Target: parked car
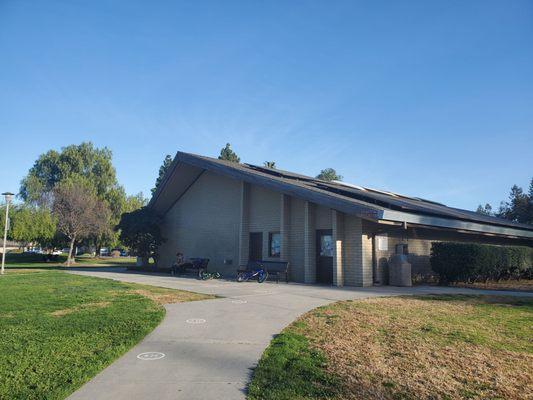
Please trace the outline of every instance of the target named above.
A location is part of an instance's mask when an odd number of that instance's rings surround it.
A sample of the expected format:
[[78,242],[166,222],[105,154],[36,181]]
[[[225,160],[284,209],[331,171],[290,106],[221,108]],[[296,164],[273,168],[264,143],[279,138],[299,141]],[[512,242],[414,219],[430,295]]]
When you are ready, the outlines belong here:
[[109,256],[110,254],[110,252],[108,248],[101,248],[100,251],[100,256]]
[[64,252],[62,250],[56,249],[58,250],[53,250],[51,254],[54,255],[60,255]]
[[33,247],[31,248],[29,249],[31,250],[28,250],[29,253],[42,254],[44,253],[42,249],[38,247]]

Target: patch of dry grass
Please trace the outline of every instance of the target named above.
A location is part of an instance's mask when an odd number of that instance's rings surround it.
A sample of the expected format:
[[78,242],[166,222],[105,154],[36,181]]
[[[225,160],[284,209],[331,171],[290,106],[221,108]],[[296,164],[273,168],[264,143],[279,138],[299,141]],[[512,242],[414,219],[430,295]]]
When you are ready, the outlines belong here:
[[157,291],[142,289],[133,290],[133,293],[139,294],[152,300],[161,305],[174,303],[178,303],[192,301],[214,298],[214,296],[210,296],[184,291],[169,290],[168,292],[164,291]]
[[371,299],[353,302],[342,302],[315,310],[305,315],[289,329],[295,333],[307,337],[313,349],[325,355],[327,372],[340,378],[341,399],[478,399],[493,398],[516,399],[533,399],[533,300],[504,297],[429,296],[414,298],[403,297]]
[[147,285],[133,284],[124,284],[130,286],[131,288],[130,292],[147,298],[161,305],[175,303],[204,300],[216,298],[216,296],[192,292],[181,290]]
[[521,280],[509,280],[497,282],[498,281],[490,281],[485,283],[479,282],[468,284],[458,284],[455,286],[462,287],[491,290],[509,290],[524,291],[533,292],[533,280],[529,279],[523,279]]
[[50,315],[57,316],[62,316],[77,312],[84,310],[88,310],[100,308],[104,308],[110,305],[110,301],[105,301],[101,302],[95,302],[85,303],[81,305],[76,307],[72,307],[54,311],[50,313]]

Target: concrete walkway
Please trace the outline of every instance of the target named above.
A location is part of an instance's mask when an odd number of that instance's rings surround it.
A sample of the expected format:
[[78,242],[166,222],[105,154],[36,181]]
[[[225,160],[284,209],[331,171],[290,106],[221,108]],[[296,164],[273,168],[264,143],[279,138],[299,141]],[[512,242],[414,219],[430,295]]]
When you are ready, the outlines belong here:
[[[68,398],[93,400],[108,399],[118,400],[155,399],[220,400],[245,399],[245,389],[254,367],[273,336],[303,313],[316,307],[340,300],[407,294],[448,293],[464,293],[533,296],[533,293],[482,291],[478,290],[432,287],[400,288],[386,287],[364,288],[336,288],[296,284],[254,283],[240,283],[225,281],[200,281],[193,279],[129,272],[119,269],[87,269],[72,271],[71,273],[218,295],[224,298],[195,302],[165,305],[167,312],[164,321],[139,344]],[[164,358],[144,360],[136,356],[148,352],[164,353]]]

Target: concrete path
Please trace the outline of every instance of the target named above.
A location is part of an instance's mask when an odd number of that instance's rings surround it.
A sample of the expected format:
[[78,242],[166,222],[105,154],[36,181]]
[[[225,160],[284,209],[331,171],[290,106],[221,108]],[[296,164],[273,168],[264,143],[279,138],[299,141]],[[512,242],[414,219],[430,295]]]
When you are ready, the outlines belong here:
[[[79,269],[71,273],[218,295],[224,298],[195,302],[165,305],[167,312],[164,321],[138,345],[69,397],[74,400],[94,400],[107,399],[118,400],[155,399],[220,400],[245,399],[245,389],[254,367],[273,336],[303,313],[316,307],[340,300],[407,294],[448,293],[484,293],[510,295],[533,296],[533,293],[481,291],[477,290],[433,287],[400,288],[386,287],[364,288],[337,288],[298,284],[270,283],[258,284],[254,282],[240,283],[225,281],[200,281],[193,279],[129,272],[119,269]],[[148,352],[164,353],[164,358],[150,360],[139,359],[137,355]]]

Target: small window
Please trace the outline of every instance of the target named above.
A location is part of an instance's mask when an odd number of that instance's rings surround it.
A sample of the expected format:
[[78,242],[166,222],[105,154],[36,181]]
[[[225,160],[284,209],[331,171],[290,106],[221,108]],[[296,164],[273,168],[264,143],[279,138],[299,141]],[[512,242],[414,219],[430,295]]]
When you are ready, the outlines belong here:
[[269,256],[272,257],[280,257],[281,249],[281,234],[278,232],[271,232],[273,233],[269,233]]

